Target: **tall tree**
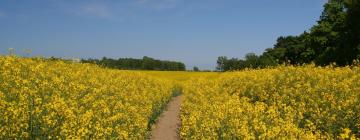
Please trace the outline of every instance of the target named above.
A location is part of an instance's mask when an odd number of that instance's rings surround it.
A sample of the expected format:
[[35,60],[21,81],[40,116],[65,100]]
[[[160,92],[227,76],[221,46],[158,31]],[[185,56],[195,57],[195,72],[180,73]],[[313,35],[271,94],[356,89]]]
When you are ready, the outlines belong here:
[[216,69],[219,71],[226,71],[226,67],[225,69],[226,65],[226,64],[228,60],[226,56],[221,56],[219,57],[218,57],[217,61],[217,65]]
[[198,72],[196,71],[200,71],[198,67],[196,66],[194,66],[193,69],[193,71]]

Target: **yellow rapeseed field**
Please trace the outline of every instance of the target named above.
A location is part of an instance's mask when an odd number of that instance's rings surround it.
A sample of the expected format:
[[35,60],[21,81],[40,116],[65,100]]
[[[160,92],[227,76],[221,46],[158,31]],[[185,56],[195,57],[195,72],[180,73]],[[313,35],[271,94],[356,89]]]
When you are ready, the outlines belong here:
[[218,78],[208,78],[206,77],[189,80],[185,85],[183,89],[185,98],[182,105],[181,114],[182,126],[180,134],[183,139],[353,139],[360,138],[360,67],[351,67],[335,68],[331,67],[321,68],[309,65],[304,67],[281,66],[273,69],[249,70],[221,74]]
[[257,70],[247,70],[236,72],[217,73],[213,72],[179,72],[111,70],[88,64],[83,64],[60,61],[52,61],[40,58],[22,58],[11,56],[0,56],[0,139],[146,139],[152,124],[163,108],[180,87],[182,89],[183,101],[181,108],[181,122],[180,135],[182,139],[355,139],[360,138],[360,67],[317,67],[310,65],[297,67],[287,66]]
[[47,139],[100,139],[114,138],[117,139],[144,139],[147,135],[151,124],[164,106],[172,96],[172,89],[173,84],[169,81],[153,77],[137,72],[113,70],[100,68],[94,65],[71,63],[60,61],[51,61],[39,58],[19,58],[12,56],[0,56],[0,139],[13,139],[17,138],[24,139],[34,138]]

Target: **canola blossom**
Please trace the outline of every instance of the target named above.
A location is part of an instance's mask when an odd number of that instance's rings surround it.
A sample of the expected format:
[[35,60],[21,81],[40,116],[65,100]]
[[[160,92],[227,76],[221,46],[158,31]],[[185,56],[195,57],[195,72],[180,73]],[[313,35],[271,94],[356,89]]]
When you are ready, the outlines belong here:
[[183,96],[183,101],[181,107],[181,120],[180,135],[181,139],[345,139],[360,139],[360,66],[342,67],[316,67],[312,65],[293,67],[295,66],[281,66],[272,68],[220,73],[214,72],[173,72],[151,71],[131,71],[107,69],[95,65],[49,60],[41,58],[21,58],[13,56],[0,56],[0,139],[146,139],[153,124],[170,99],[181,89]]
[[182,125],[180,134],[183,139],[358,139],[360,136],[360,67],[346,67],[340,68],[328,67],[322,68],[309,65],[300,67],[286,66],[281,66],[273,69],[251,70],[224,73],[217,78],[210,78],[204,77],[191,80],[184,84],[183,91],[185,98],[182,105],[181,114]]
[[60,61],[52,61],[39,58],[19,58],[12,56],[0,56],[0,139],[100,139],[106,139],[110,138],[121,139],[144,139],[148,136],[149,129],[156,117],[172,96],[172,82],[137,72],[113,70],[101,68],[94,65],[73,63]]

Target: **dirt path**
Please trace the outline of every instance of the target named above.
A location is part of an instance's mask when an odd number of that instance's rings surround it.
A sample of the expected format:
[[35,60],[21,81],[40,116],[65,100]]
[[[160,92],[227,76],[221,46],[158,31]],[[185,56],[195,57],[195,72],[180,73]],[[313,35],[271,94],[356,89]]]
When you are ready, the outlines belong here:
[[178,130],[181,123],[180,120],[180,114],[181,96],[176,96],[178,97],[174,97],[168,104],[165,111],[162,113],[158,121],[155,125],[151,132],[151,140],[178,140],[180,139]]

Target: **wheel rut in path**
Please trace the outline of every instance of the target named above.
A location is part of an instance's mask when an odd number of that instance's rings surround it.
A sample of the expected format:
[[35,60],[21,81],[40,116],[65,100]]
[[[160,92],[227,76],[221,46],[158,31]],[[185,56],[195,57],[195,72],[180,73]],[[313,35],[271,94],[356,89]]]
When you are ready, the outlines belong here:
[[180,115],[180,109],[182,98],[181,94],[180,96],[173,97],[171,101],[167,104],[167,106],[163,113],[161,114],[157,122],[153,128],[151,132],[150,140],[179,140],[180,138],[179,133],[179,129],[181,124]]

